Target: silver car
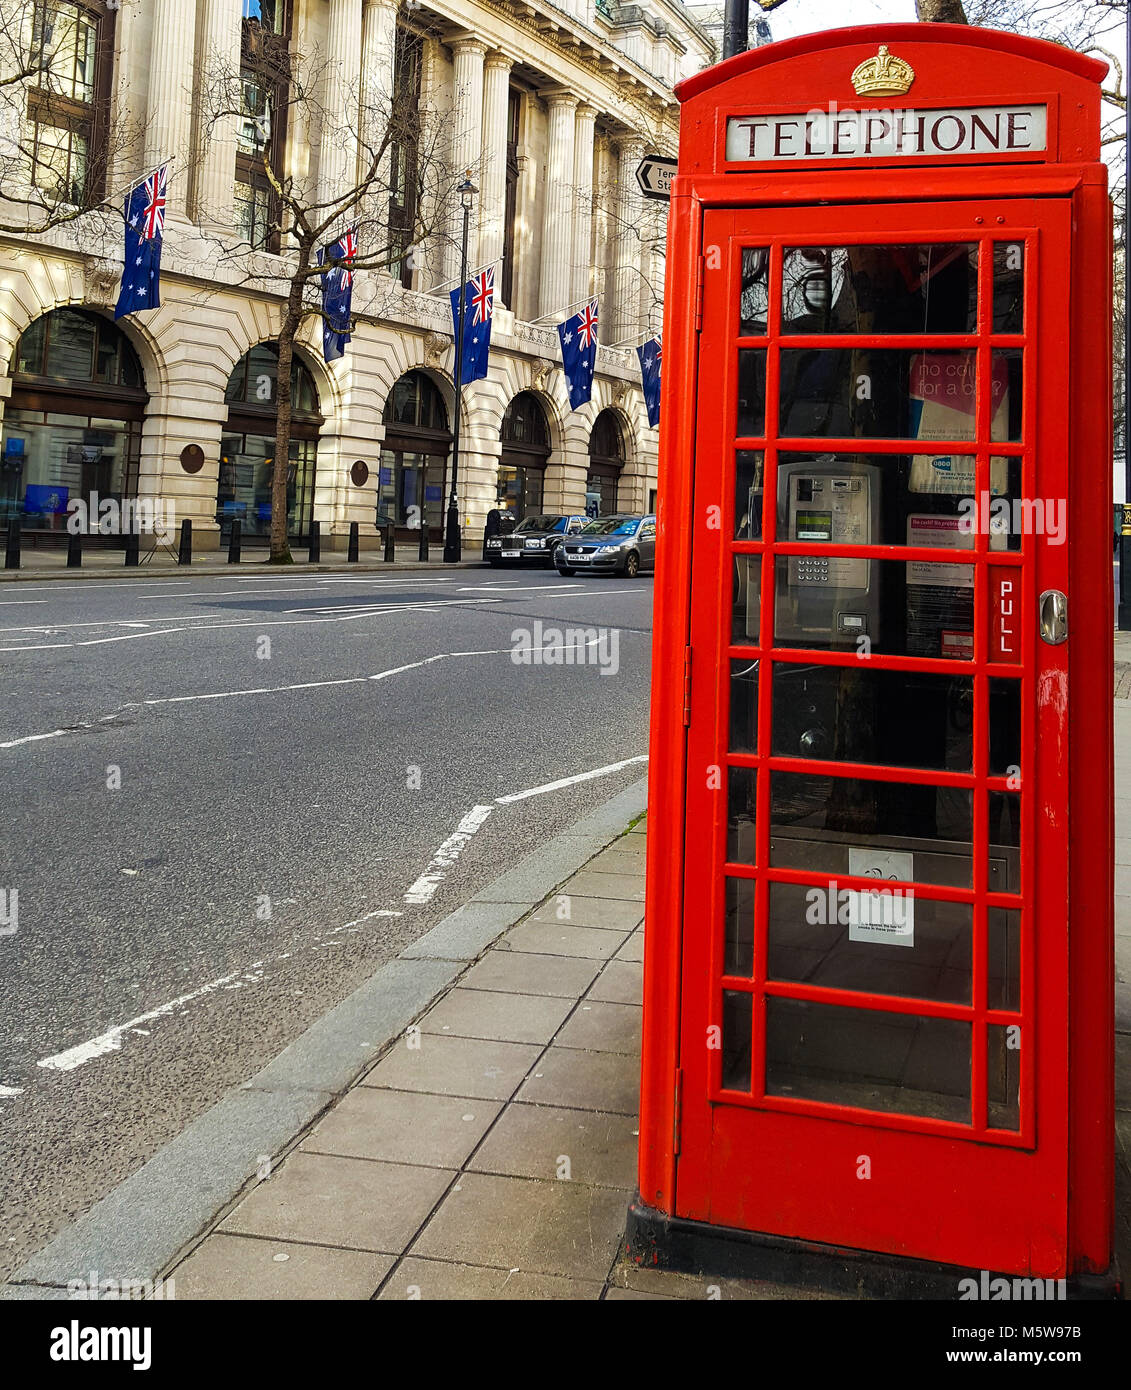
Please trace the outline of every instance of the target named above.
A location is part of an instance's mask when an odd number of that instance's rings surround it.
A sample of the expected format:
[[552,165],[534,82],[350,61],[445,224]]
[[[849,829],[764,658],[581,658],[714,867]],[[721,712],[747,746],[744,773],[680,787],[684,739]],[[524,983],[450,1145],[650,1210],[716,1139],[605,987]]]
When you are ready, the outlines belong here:
[[654,570],[656,531],[656,516],[615,515],[594,520],[577,537],[569,537],[561,543],[555,552],[554,561],[559,573],[566,576],[585,571],[608,572],[634,577],[643,570]]

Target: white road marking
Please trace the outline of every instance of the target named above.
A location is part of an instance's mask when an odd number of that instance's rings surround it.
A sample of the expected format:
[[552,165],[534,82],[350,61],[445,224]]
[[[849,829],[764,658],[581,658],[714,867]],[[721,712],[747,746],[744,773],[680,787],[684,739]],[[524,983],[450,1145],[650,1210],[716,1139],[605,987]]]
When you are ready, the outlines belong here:
[[648,755],[638,755],[615,763],[583,773],[502,797],[496,798],[497,804],[508,804],[535,796],[549,793],[574,784],[594,779],[611,773],[631,765],[648,761]]
[[[193,593],[159,594],[137,595],[141,599],[159,599],[193,597],[214,598],[228,596],[237,596],[248,593],[258,596],[267,596],[271,593],[295,593],[307,588],[315,593],[326,584],[306,583],[300,580],[292,584],[286,583],[280,584],[276,581],[243,581],[241,588],[225,591],[201,591]],[[382,586],[427,585],[434,583],[452,583],[452,579],[447,577],[435,580],[409,576],[403,580],[390,579],[356,579],[326,581],[336,583],[363,583],[378,587]],[[251,583],[270,584],[271,588],[250,589]]]
[[539,591],[548,589],[559,590],[570,588],[581,588],[581,585],[561,584],[557,583],[521,586],[515,585],[502,585],[495,583],[486,583],[481,585],[463,586],[456,592],[515,593],[529,591]]
[[46,604],[49,600],[12,600],[10,601],[0,601],[0,606],[24,606],[36,604]]
[[17,1087],[0,1086],[0,1098],[9,1098],[17,1096],[23,1093],[23,1088]]
[[68,731],[59,729],[48,733],[36,734],[5,742],[0,743],[0,749],[8,749],[34,742],[61,736]]
[[[233,982],[250,972],[236,972],[215,980],[143,1014],[96,1037],[57,1054],[38,1061],[37,1065],[42,1068],[59,1071],[70,1071],[96,1058],[120,1049],[123,1034],[150,1020],[170,1014],[177,1009]],[[257,968],[262,962],[258,962],[251,969]]]
[[109,619],[76,623],[52,623],[45,625],[23,625],[14,627],[0,628],[0,632],[8,633],[27,632],[50,634],[58,633],[74,629],[111,626],[122,626],[144,628],[150,628],[155,621],[167,623],[214,618],[215,614],[165,615],[161,619],[137,620]]
[[491,805],[477,805],[462,818],[456,830],[438,848],[424,873],[404,893],[404,902],[415,905],[425,905],[431,900],[450,868],[454,865],[473,836],[481,827],[493,810]]

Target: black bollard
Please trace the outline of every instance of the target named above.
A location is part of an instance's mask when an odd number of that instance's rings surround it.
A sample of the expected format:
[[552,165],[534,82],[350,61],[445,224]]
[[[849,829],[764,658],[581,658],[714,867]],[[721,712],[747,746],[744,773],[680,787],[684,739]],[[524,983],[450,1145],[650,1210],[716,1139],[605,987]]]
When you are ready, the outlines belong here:
[[137,567],[139,563],[139,532],[132,527],[125,535],[125,553],[124,562],[126,567]]
[[357,563],[359,559],[359,523],[353,521],[350,525],[349,538],[347,556],[347,563]]
[[227,559],[229,564],[239,564],[241,560],[242,521],[236,518],[232,520],[230,533]]
[[395,549],[394,528],[393,523],[389,522],[384,529],[384,562],[390,563],[395,561]]
[[320,563],[320,522],[314,519],[311,523],[308,563]]
[[9,520],[7,536],[5,563],[5,569],[20,569],[20,521],[18,517],[14,517]]
[[429,557],[429,538],[428,527],[423,518],[421,518],[420,533],[418,553],[418,560],[423,561],[428,561]]
[[192,558],[192,523],[190,519],[184,519],[181,524],[178,557],[178,564],[191,566]]
[[81,568],[82,562],[82,535],[80,531],[70,532],[68,538],[67,555],[66,568]]

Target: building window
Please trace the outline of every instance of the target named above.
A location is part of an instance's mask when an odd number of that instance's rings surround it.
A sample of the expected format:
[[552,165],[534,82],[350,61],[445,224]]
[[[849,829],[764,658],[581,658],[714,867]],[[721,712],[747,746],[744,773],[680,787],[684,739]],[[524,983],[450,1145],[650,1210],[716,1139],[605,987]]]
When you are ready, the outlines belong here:
[[413,268],[409,251],[413,244],[418,205],[418,170],[420,123],[419,114],[423,61],[423,41],[420,36],[398,26],[395,43],[393,92],[389,118],[390,161],[389,165],[390,193],[388,220],[390,272],[406,288],[412,288]]
[[290,7],[282,0],[243,0],[240,87],[240,114],[237,137],[235,199],[235,219],[242,236],[254,249],[279,250],[279,206],[271,180],[282,181],[286,115],[290,76]]
[[536,395],[530,392],[522,392],[512,400],[504,417],[501,432],[502,447],[497,482],[497,508],[517,521],[543,512],[545,472],[551,453],[549,429],[544,410]]
[[442,539],[446,490],[446,468],[451,442],[447,414],[438,386],[424,373],[415,370],[397,380],[387,400],[384,414],[385,436],[381,452],[376,523],[380,529],[392,524],[403,540],[410,538],[409,532],[418,537],[421,524],[428,526],[430,539]]
[[[252,541],[269,539],[274,467],[278,369],[278,347],[272,342],[257,345],[236,364],[224,393],[230,409],[222,440],[217,492],[217,513],[222,545],[228,541],[232,520],[240,520],[242,539]],[[322,421],[315,382],[306,366],[295,356],[291,370],[292,415],[287,482],[287,531],[290,539],[300,543],[309,540],[313,511],[318,435]]]
[[33,71],[27,94],[28,141],[32,183],[48,200],[82,206],[101,193],[105,152],[99,149],[105,130],[113,52],[113,16],[101,4],[69,3],[65,0],[37,0],[32,15],[30,62]]
[[17,516],[26,530],[64,530],[69,500],[84,498],[93,517],[97,515],[98,500],[136,496],[142,424],[148,399],[139,359],[123,333],[108,319],[84,310],[68,308],[55,311],[33,322],[20,337],[11,366],[12,395],[4,416],[0,454],[0,522]]
[[513,310],[515,229],[519,175],[518,153],[521,109],[521,96],[517,90],[512,89],[509,94],[506,160],[503,257],[501,272],[501,298],[504,305]]
[[625,462],[625,449],[622,432],[615,411],[605,409],[597,416],[591,432],[589,448],[589,467],[586,492],[587,514],[592,515],[611,515],[617,513],[619,481]]

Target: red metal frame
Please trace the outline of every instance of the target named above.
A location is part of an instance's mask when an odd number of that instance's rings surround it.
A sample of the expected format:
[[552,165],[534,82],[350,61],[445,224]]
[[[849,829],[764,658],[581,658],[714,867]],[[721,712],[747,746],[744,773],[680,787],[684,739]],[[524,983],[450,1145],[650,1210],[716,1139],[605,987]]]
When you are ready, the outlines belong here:
[[[806,37],[745,54],[682,84],[684,134],[670,220],[654,666],[640,1185],[643,1201],[671,1214],[853,1246],[1047,1276],[1107,1269],[1110,1259],[1113,1156],[1112,1075],[1111,568],[1106,546],[1079,540],[1110,532],[1110,331],[1107,317],[1112,237],[1098,150],[1098,63],[1043,43],[934,24],[879,27]],[[993,347],[1026,346],[1022,443],[989,443],[990,265],[982,255],[977,334],[851,341],[857,346],[980,350],[975,439],[931,446],[975,456],[978,492],[988,487],[991,455],[1023,457],[1022,495],[1069,497],[1069,545],[1058,549],[1026,536],[1021,551],[991,551],[986,536],[965,552],[887,545],[825,548],[828,553],[973,565],[976,645],[971,662],[873,654],[868,669],[962,674],[975,684],[974,764],[970,774],[805,761],[770,754],[771,662],[858,666],[853,653],[773,647],[775,558],[808,549],[775,538],[777,356],[775,324],[783,244],[1022,240],[1027,243],[1026,335],[993,335]],[[955,1005],[766,980],[765,963],[770,883],[818,883],[821,874],[769,866],[770,776],[777,770],[973,789],[973,875],[969,890],[914,883],[915,896],[972,904],[972,1004]],[[721,152],[725,115],[853,103],[846,75],[882,41],[915,67],[917,107],[985,104],[973,93],[994,90],[993,102],[1045,100],[1049,108],[1049,146],[1040,163],[816,166],[728,166]],[[833,1000],[857,1008],[970,1020],[973,1029],[972,1123],[875,1112],[762,1093],[764,996]],[[986,1008],[986,906],[1018,906],[1018,897],[987,892],[987,792],[1006,790],[1005,778],[988,776],[988,678],[1019,678],[1023,690],[1022,885],[1024,940],[1020,1015]],[[721,974],[726,793],[707,790],[704,774],[710,765],[757,768],[756,865],[727,865],[726,876],[756,879],[754,973],[748,980]],[[1019,1022],[1023,1029],[1021,1124],[1016,1133],[986,1126],[985,1025]],[[722,987],[755,997],[750,1094],[722,1090],[720,1053],[705,1046],[703,1029],[721,1021]],[[758,752],[726,753],[726,678],[732,654],[760,659]],[[737,322],[738,260],[742,244],[772,248],[767,335],[740,339]],[[732,463],[736,447],[765,450],[763,539],[734,541]],[[765,436],[735,440],[735,362],[737,346],[767,348]],[[730,577],[733,555],[761,556],[761,646],[729,645]],[[990,660],[990,576],[1015,571],[1022,590],[1020,663]],[[1069,593],[1073,638],[1059,649],[1037,642],[1035,596],[1046,587]],[[914,440],[820,440],[827,452],[915,453]],[[857,1181],[854,1166],[865,1140],[887,1180]],[[847,347],[843,335],[783,339],[787,347]],[[725,244],[725,265],[705,276],[705,253]],[[707,507],[722,507],[722,529],[705,523]],[[838,873],[841,887],[870,885]],[[1058,151],[1079,164],[1054,165]]]

